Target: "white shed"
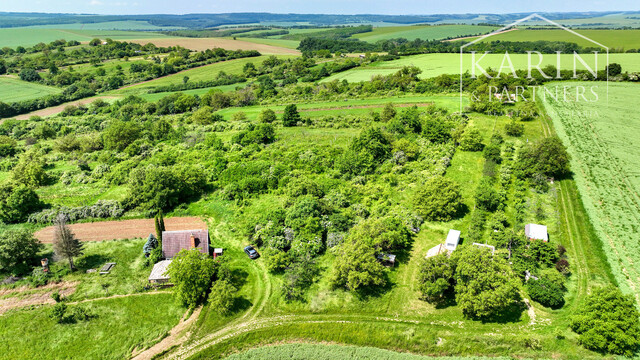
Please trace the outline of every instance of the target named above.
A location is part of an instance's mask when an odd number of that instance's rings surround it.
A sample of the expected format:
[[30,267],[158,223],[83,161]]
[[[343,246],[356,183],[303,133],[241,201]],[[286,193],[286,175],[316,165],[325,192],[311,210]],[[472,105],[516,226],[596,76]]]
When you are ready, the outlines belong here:
[[168,267],[172,260],[162,260],[155,264],[148,279],[150,283],[157,284],[163,284],[168,282],[170,278],[168,274],[166,274]]
[[452,251],[456,250],[460,240],[460,236],[461,232],[459,230],[455,230],[451,229],[448,234],[445,242],[445,246],[447,250]]
[[546,242],[548,241],[548,237],[547,226],[536,224],[526,224],[525,227],[525,236],[531,240],[537,239],[538,240],[542,240]]

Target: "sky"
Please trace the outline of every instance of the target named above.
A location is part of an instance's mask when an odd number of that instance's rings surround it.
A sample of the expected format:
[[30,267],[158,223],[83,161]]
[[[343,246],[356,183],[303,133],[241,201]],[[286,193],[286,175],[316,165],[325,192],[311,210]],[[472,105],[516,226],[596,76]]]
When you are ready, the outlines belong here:
[[248,12],[347,14],[440,14],[548,12],[621,11],[640,10],[639,0],[539,0],[533,1],[513,0],[509,1],[501,0],[382,0],[248,0],[127,0],[0,0],[0,11],[7,12],[89,13],[94,14],[170,14],[203,13]]

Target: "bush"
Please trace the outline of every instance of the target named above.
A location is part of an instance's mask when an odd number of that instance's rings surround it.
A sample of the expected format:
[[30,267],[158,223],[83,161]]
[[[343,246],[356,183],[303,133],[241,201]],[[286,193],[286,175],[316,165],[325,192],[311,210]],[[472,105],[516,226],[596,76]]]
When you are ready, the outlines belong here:
[[533,300],[545,306],[553,308],[560,308],[564,303],[564,288],[542,276],[539,280],[531,279],[526,283],[527,292]]
[[579,342],[586,348],[594,351],[631,357],[637,352],[640,346],[640,314],[636,308],[636,304],[632,295],[623,295],[621,291],[613,286],[597,289],[587,296],[586,300],[579,310],[578,314],[573,317],[570,325],[571,329],[579,335]]
[[215,281],[211,289],[208,300],[210,307],[214,309],[217,313],[221,314],[225,314],[229,313],[233,305],[234,301],[235,294],[237,290],[231,283],[226,280],[220,279],[222,280]]
[[216,270],[217,262],[211,258],[208,254],[203,254],[196,250],[189,250],[183,249],[174,257],[167,271],[174,285],[173,289],[176,299],[185,306],[190,307],[194,307],[200,304],[204,301],[209,290]]
[[446,253],[442,253],[435,256],[427,258],[423,261],[420,267],[418,277],[418,287],[423,299],[430,301],[434,301],[442,298],[448,291],[452,290],[455,283],[454,276],[456,267],[455,258],[450,258]]
[[57,323],[63,323],[65,320],[67,309],[67,305],[63,303],[58,303],[53,306],[53,307],[50,312],[49,317]]
[[259,121],[265,123],[272,123],[277,120],[277,117],[274,111],[270,109],[263,109],[259,116]]
[[34,190],[24,185],[14,185],[4,183],[6,184],[0,186],[0,220],[6,223],[18,223],[23,222],[35,211],[41,208],[42,204]]
[[514,119],[505,125],[505,133],[510,136],[517,137],[521,137],[524,133],[524,124],[519,123]]
[[481,151],[483,148],[482,139],[482,135],[478,129],[472,128],[467,128],[464,132],[460,140],[460,149],[464,151]]
[[459,214],[462,206],[462,198],[459,187],[454,181],[441,176],[437,176],[430,179],[421,187],[416,192],[413,198],[414,208],[418,214],[428,220],[435,221],[449,221]]
[[135,122],[125,122],[117,120],[111,123],[103,132],[103,142],[106,149],[111,150],[123,151],[123,150],[140,137],[141,129]]
[[0,234],[0,270],[18,275],[28,273],[33,265],[37,263],[38,257],[38,253],[42,250],[43,246],[32,234],[31,232],[25,229],[9,229]]
[[287,127],[296,126],[299,121],[301,121],[301,118],[299,113],[298,112],[297,107],[295,104],[291,104],[286,106],[282,117],[283,125]]

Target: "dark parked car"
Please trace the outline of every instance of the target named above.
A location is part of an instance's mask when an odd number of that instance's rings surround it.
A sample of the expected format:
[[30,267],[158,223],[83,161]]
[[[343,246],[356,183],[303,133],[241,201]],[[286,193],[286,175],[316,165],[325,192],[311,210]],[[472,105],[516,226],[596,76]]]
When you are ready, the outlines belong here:
[[250,257],[248,258],[254,259],[258,258],[260,256],[258,252],[255,250],[253,246],[249,245],[244,248],[245,253]]

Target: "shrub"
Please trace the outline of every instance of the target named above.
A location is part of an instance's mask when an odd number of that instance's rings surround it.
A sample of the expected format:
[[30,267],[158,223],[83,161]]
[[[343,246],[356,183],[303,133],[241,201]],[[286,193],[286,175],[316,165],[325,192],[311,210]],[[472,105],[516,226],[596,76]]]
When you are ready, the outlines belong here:
[[111,150],[123,151],[123,150],[140,137],[141,129],[135,122],[125,122],[117,120],[111,123],[103,132],[103,142],[106,149]]
[[299,121],[301,121],[301,118],[299,113],[298,112],[297,107],[295,104],[291,104],[286,106],[282,117],[283,125],[287,127],[296,126]]
[[481,151],[483,148],[482,139],[482,135],[478,129],[472,128],[467,128],[464,132],[460,140],[460,149],[464,151]]
[[413,198],[413,202],[414,208],[418,214],[428,220],[435,221],[449,221],[459,214],[462,204],[462,196],[458,185],[452,180],[441,176],[437,176],[430,179],[421,187],[417,190]]
[[274,111],[270,109],[266,109],[262,110],[259,116],[259,121],[265,123],[272,123],[277,120],[277,117]]
[[580,343],[586,348],[597,352],[628,356],[633,356],[640,347],[640,314],[636,308],[634,298],[630,295],[623,295],[621,291],[613,286],[597,289],[587,296],[586,300],[579,310],[578,314],[573,317],[570,326],[572,330],[578,334]]
[[212,280],[216,270],[216,261],[206,254],[202,254],[197,250],[189,250],[183,249],[174,257],[167,271],[174,285],[173,289],[176,299],[185,306],[190,307],[194,307],[203,302],[206,298],[207,292],[210,288]]
[[524,124],[519,123],[514,119],[505,125],[505,133],[510,136],[517,137],[521,137],[524,133]]
[[34,190],[24,185],[14,185],[5,183],[4,185],[0,185],[0,220],[6,223],[15,223],[24,222],[30,214],[41,208],[42,204]]
[[527,291],[533,300],[545,306],[553,308],[560,308],[564,303],[564,288],[545,277],[541,277],[539,280],[531,279],[526,284]]
[[24,274],[29,272],[32,265],[36,263],[38,258],[38,254],[43,248],[42,244],[26,229],[10,229],[0,233],[0,270],[17,274]]
[[375,258],[376,253],[374,247],[364,242],[347,240],[343,244],[339,246],[336,260],[330,278],[330,283],[334,288],[343,287],[351,291],[355,291],[374,286],[383,286],[386,284],[385,273],[385,269]]
[[430,301],[441,299],[448,291],[452,290],[455,282],[454,277],[456,265],[455,262],[455,256],[452,260],[446,253],[442,253],[435,256],[427,258],[423,261],[420,267],[418,277],[418,287],[423,299]]
[[234,301],[235,294],[237,290],[231,283],[226,280],[222,279],[221,280],[215,281],[212,287],[208,298],[209,306],[214,309],[217,313],[221,314],[225,314],[229,313],[233,305]]
[[49,315],[51,319],[60,324],[60,323],[64,323],[67,310],[67,305],[63,303],[56,303],[52,308]]

